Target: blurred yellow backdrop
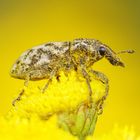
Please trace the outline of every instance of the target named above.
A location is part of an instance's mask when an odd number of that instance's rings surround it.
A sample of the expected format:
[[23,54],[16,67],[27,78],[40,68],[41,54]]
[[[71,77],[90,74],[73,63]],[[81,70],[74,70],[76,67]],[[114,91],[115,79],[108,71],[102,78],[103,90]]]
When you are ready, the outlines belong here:
[[138,134],[140,131],[140,94],[139,90],[140,82],[140,45],[139,41],[140,33],[140,0],[45,0],[0,0],[0,90],[0,115],[6,114],[6,113],[10,108],[13,97],[23,85],[23,80],[14,79],[9,76],[9,71],[13,63],[22,52],[31,47],[49,41],[59,41],[72,40],[75,38],[96,38],[107,44],[116,51],[128,49],[132,49],[136,50],[136,53],[132,55],[126,54],[122,54],[121,57],[126,64],[126,68],[115,67],[110,64],[104,59],[95,64],[95,69],[101,71],[107,75],[110,81],[110,88],[109,95],[105,104],[104,113],[99,118],[96,129],[95,135],[97,135],[106,132],[113,127],[114,124],[117,123],[123,126],[126,125],[133,125]]

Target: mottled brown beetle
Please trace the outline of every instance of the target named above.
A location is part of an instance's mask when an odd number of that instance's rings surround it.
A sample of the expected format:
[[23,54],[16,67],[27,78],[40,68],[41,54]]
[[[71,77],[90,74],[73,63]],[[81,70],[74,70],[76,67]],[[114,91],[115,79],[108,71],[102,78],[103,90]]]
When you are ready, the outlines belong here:
[[[27,86],[29,80],[38,80],[46,78],[48,81],[44,88],[42,90],[43,93],[54,76],[58,77],[60,70],[67,72],[72,69],[79,72],[80,71],[87,83],[89,90],[89,96],[91,96],[92,92],[90,84],[90,80],[89,78],[88,71],[92,71],[102,82],[107,82],[107,80],[103,74],[99,72],[92,70],[91,67],[94,63],[105,57],[112,65],[124,67],[124,63],[119,59],[117,55],[119,53],[116,53],[110,48],[106,45],[95,39],[84,39],[82,38],[78,39],[73,40],[75,41],[69,42],[50,42],[30,49],[24,52],[17,60],[13,66],[11,70],[10,75],[15,78],[24,79],[25,81],[24,85]],[[131,50],[128,50],[119,52],[120,53],[132,53],[135,51]],[[25,92],[23,91],[22,91],[19,96],[13,103],[17,100],[19,100],[21,95]]]

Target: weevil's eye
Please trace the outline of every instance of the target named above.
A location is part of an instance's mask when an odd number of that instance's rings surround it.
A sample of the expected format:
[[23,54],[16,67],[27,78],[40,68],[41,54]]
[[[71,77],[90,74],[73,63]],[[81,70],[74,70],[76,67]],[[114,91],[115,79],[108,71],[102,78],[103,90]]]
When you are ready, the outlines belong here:
[[102,55],[102,57],[105,53],[106,49],[104,47],[100,47],[99,50],[100,55]]

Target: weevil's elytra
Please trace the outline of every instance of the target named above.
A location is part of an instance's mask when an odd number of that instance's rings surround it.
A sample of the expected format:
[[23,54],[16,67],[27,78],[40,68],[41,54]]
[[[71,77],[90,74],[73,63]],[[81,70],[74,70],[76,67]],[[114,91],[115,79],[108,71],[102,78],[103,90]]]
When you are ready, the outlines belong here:
[[[17,60],[13,66],[10,73],[12,77],[16,78],[23,79],[28,83],[27,81],[32,80],[49,79],[48,81],[51,81],[52,76],[58,76],[60,70],[66,71],[67,72],[72,69],[75,70],[79,69],[84,78],[85,78],[88,85],[89,91],[91,92],[90,86],[90,82],[88,74],[88,71],[91,70],[91,66],[96,62],[105,57],[112,65],[125,67],[124,66],[124,64],[113,50],[106,45],[95,39],[87,39],[79,38],[81,39],[76,39],[71,42],[70,41],[60,42],[51,42],[34,47],[24,52]],[[133,53],[133,51],[127,50],[129,51],[124,51],[118,53],[125,53],[123,52]]]

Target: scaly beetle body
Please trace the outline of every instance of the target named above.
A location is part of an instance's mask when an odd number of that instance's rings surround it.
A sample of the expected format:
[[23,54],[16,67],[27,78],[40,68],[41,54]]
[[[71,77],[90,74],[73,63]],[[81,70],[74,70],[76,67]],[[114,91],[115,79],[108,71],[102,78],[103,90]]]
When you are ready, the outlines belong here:
[[[86,80],[89,88],[90,94],[91,96],[92,91],[90,86],[90,82],[88,74],[88,71],[94,63],[105,57],[112,65],[124,67],[124,63],[119,60],[121,59],[118,58],[116,53],[110,48],[106,45],[95,39],[85,39],[79,38],[81,39],[76,39],[72,42],[50,42],[33,48],[26,51],[18,58],[16,62],[13,66],[10,73],[12,77],[21,79],[25,79],[25,85],[27,85],[28,81],[31,80],[38,80],[46,78],[48,81],[47,85],[45,86],[43,91],[45,90],[51,80],[53,76],[58,76],[60,70],[67,71],[71,70],[73,69],[77,71],[78,68],[81,68],[81,72],[83,76]],[[134,51],[123,51],[126,52],[131,53]]]
[[33,48],[26,51],[18,58],[16,62],[13,66],[10,73],[12,77],[23,79],[26,79],[29,75],[30,79],[28,80],[37,80],[49,77],[51,72],[55,69],[58,71],[61,69],[67,70],[75,68],[82,65],[88,68],[97,61],[98,61],[104,57],[108,59],[111,64],[118,66],[124,66],[124,65],[116,55],[116,53],[108,47],[100,42],[100,41],[93,39],[76,39],[72,42],[53,42],[41,45]]

